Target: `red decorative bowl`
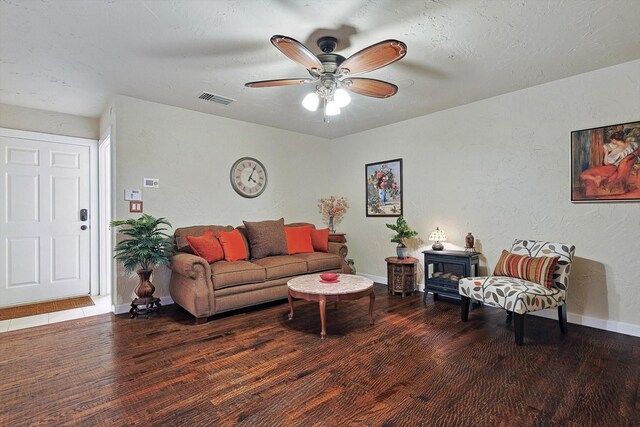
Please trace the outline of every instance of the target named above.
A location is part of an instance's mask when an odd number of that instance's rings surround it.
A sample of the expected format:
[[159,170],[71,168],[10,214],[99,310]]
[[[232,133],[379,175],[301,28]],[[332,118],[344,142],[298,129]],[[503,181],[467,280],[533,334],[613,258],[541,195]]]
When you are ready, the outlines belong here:
[[338,280],[339,275],[336,273],[324,273],[320,274],[321,281],[322,280],[326,282],[333,282]]

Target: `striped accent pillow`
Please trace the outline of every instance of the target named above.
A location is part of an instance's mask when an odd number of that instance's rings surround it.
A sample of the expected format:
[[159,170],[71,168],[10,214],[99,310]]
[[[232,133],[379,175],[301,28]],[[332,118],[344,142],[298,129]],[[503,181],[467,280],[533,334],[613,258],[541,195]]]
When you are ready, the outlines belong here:
[[494,270],[493,276],[504,276],[518,278],[537,283],[548,288],[553,288],[553,274],[560,257],[549,257],[545,256],[539,257],[533,257],[515,254],[503,250]]

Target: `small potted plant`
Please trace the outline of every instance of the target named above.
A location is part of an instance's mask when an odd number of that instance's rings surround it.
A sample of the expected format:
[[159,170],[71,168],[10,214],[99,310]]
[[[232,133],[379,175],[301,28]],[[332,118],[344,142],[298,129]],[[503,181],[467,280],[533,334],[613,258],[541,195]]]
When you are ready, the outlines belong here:
[[[119,232],[128,237],[116,244],[114,257],[121,262],[127,272],[137,271],[140,281],[134,292],[140,299],[152,297],[155,288],[150,281],[153,265],[170,265],[170,258],[173,253],[173,243],[170,236],[163,231],[168,230],[162,225],[172,226],[165,218],[156,218],[150,215],[143,214],[139,219],[113,220],[110,226],[121,227]],[[135,269],[139,265],[141,269]]]
[[386,224],[386,227],[396,232],[395,236],[390,241],[398,244],[396,248],[397,257],[401,259],[407,258],[408,254],[408,249],[404,243],[406,239],[417,236],[419,234],[410,228],[407,223],[403,216],[399,216],[395,224]]

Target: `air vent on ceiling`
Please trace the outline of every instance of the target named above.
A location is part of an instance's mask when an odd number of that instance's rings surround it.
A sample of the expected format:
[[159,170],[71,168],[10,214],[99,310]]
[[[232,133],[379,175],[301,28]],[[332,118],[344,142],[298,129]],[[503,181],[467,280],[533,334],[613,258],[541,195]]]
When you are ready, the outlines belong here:
[[207,101],[218,103],[224,105],[228,105],[236,100],[229,98],[228,98],[218,95],[213,94],[208,92],[204,92],[197,98]]

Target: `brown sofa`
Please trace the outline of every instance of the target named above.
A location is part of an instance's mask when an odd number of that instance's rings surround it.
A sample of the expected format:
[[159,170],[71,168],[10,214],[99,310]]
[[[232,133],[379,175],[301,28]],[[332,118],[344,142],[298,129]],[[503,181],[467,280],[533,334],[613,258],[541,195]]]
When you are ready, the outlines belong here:
[[[246,261],[219,261],[209,264],[202,258],[194,254],[186,238],[188,236],[199,236],[211,228],[217,236],[218,230],[232,231],[235,227],[215,225],[194,226],[175,229],[176,254],[172,257],[171,265],[170,294],[174,302],[195,316],[197,324],[205,323],[209,317],[215,314],[258,304],[287,298],[287,281],[291,278],[310,273],[328,272],[349,273],[350,269],[345,261],[348,250],[346,245],[342,243],[328,242],[328,252],[319,252],[272,256]],[[250,246],[245,226],[238,227],[242,234],[250,254]],[[289,226],[307,225],[304,223],[288,224]]]

